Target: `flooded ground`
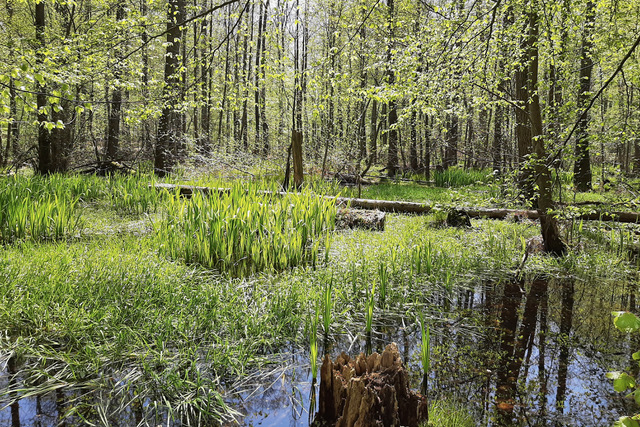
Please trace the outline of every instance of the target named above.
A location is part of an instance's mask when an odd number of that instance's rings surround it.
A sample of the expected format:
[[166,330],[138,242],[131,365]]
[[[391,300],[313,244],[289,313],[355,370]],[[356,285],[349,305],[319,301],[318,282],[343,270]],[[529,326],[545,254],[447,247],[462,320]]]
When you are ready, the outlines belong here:
[[[605,373],[611,370],[628,370],[637,374],[638,366],[630,355],[640,347],[640,341],[617,331],[612,325],[611,310],[635,310],[635,285],[604,283],[593,284],[566,279],[553,281],[535,280],[526,283],[494,283],[452,295],[448,298],[434,297],[433,308],[442,320],[433,324],[431,333],[432,371],[429,380],[429,398],[461,402],[473,415],[478,425],[497,426],[535,426],[558,425],[597,426],[610,425],[622,415],[632,414],[636,410],[634,402],[615,392]],[[244,415],[238,419],[245,426],[307,426],[315,409],[312,403],[312,385],[307,353],[302,352],[285,353],[271,371],[257,374],[233,386],[234,394],[228,394],[228,404]],[[57,390],[43,396],[26,397],[0,411],[0,426],[58,426],[72,396]],[[412,374],[413,386],[418,389],[421,376],[419,353],[420,338],[416,325],[398,315],[378,319],[378,332],[371,341],[374,352],[392,341],[396,342]],[[343,350],[355,355],[365,350],[366,341],[360,336],[340,332],[330,339],[325,348],[333,357]],[[151,420],[141,418],[142,409],[132,405],[110,425],[137,425]],[[7,363],[0,378],[0,388],[6,388],[15,368]],[[83,419],[70,417],[66,425],[83,424]],[[101,415],[95,413],[98,424]]]
[[[535,280],[526,284],[519,283],[491,284],[473,292],[456,295],[452,304],[451,318],[434,326],[432,330],[432,369],[429,388],[429,399],[446,399],[460,402],[471,411],[478,425],[497,426],[611,426],[620,416],[632,414],[637,409],[633,401],[614,391],[611,382],[604,375],[611,370],[629,370],[635,373],[638,365],[630,355],[640,347],[640,342],[617,331],[612,325],[611,310],[635,310],[635,295],[626,284],[590,284],[567,280]],[[247,426],[305,426],[309,424],[311,385],[310,371],[307,364],[292,363],[289,367],[275,373],[257,389],[243,393],[233,403],[245,415],[241,422]],[[418,389],[421,377],[419,358],[419,333],[414,326],[399,326],[390,333],[377,336],[373,345],[379,350],[390,341],[396,341],[413,374],[413,386]],[[352,355],[364,350],[364,341],[349,342],[343,336],[330,348],[333,357],[350,345]]]

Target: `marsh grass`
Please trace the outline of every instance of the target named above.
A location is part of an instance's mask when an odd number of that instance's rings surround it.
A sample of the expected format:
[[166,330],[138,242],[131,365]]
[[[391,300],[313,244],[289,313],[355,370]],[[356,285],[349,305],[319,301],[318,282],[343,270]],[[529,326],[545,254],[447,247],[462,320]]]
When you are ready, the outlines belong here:
[[77,231],[81,226],[80,215],[78,207],[79,196],[55,183],[56,178],[49,179],[38,177],[27,178],[21,177],[5,177],[0,180],[0,221],[0,242],[9,243],[17,241],[34,240],[60,239]]
[[316,304],[315,310],[315,314],[311,322],[310,343],[310,360],[312,376],[313,381],[315,382],[317,378],[318,347],[317,338],[317,328],[319,320],[319,310]]
[[188,263],[196,263],[235,276],[245,276],[262,271],[278,271],[305,263],[315,265],[323,243],[326,262],[330,244],[330,231],[335,225],[335,201],[307,193],[292,194],[281,197],[259,192],[256,186],[247,187],[235,186],[230,192],[209,197],[197,193],[190,199],[173,199],[168,202],[166,212],[162,220],[155,224],[157,241],[161,251],[174,259],[183,260]]
[[480,169],[482,170],[473,169],[465,170],[458,167],[451,167],[446,170],[440,171],[434,171],[433,176],[436,186],[441,187],[458,187],[467,186],[475,184],[483,184],[487,183],[493,179],[493,172],[489,169]]
[[[483,282],[510,279],[522,256],[522,240],[539,234],[537,223],[475,220],[471,229],[433,228],[428,217],[389,215],[384,233],[359,230],[331,232],[334,207],[310,193],[280,199],[258,193],[267,186],[236,187],[228,196],[182,200],[172,195],[144,195],[148,182],[139,177],[137,181],[51,177],[53,181],[31,182],[33,197],[50,194],[91,211],[91,222],[109,213],[109,223],[121,217],[127,221],[157,210],[154,234],[88,235],[84,238],[57,241],[17,240],[3,249],[0,272],[0,354],[15,354],[21,382],[0,393],[1,407],[17,396],[38,395],[55,389],[87,398],[73,400],[74,415],[95,421],[97,408],[109,421],[137,401],[148,425],[165,424],[168,419],[190,425],[211,425],[231,415],[220,390],[253,372],[267,369],[279,353],[310,351],[312,372],[317,372],[317,337],[319,316],[334,342],[354,342],[360,331],[381,336],[405,322],[413,324],[416,312],[435,313],[443,319],[453,318],[457,295]],[[604,233],[596,222],[572,227],[573,239],[581,246],[562,260],[534,254],[521,272],[526,278],[544,274],[570,275],[583,280],[628,280],[637,276],[637,268],[620,249],[632,243],[632,229],[618,229]],[[113,188],[128,185],[130,194],[140,190],[140,197],[132,197],[129,207],[113,204]],[[428,358],[436,367],[436,344]],[[446,406],[454,420],[459,407]],[[437,408],[431,410],[431,420],[437,420]],[[439,336],[429,330],[433,343]]]
[[460,404],[453,403],[447,400],[438,400],[431,403],[429,407],[429,422],[422,425],[422,427],[475,427],[477,424],[464,406]]
[[328,337],[332,321],[331,320],[333,306],[332,301],[333,281],[333,277],[332,275],[329,282],[325,284],[323,291],[323,321],[324,331],[325,337]]

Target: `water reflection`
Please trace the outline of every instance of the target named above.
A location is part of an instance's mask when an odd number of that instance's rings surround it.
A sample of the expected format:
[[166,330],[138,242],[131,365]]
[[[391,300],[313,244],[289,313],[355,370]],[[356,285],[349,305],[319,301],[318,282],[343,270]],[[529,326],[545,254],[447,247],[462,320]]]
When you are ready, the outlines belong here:
[[[430,400],[441,399],[458,400],[471,412],[478,425],[490,426],[529,425],[569,425],[592,426],[611,425],[618,417],[635,411],[633,401],[615,393],[604,374],[610,370],[638,369],[630,354],[640,348],[639,337],[627,338],[612,327],[610,311],[636,308],[635,286],[560,280],[549,281],[537,279],[526,282],[495,283],[479,286],[474,290],[433,295],[431,310],[443,320],[431,325],[432,373],[423,379],[420,357],[420,331],[415,319],[403,314],[381,314],[372,334],[353,337],[353,331],[332,335],[323,341],[322,352],[334,357],[343,350],[355,355],[362,351],[378,351],[391,341],[396,341],[412,375],[412,384],[415,389],[428,383]],[[307,426],[317,407],[316,397],[317,384],[313,384],[306,351],[294,351],[281,361],[279,368],[249,380],[245,387],[238,386],[226,401],[245,415],[239,422],[243,425],[282,426]],[[46,396],[26,398],[0,411],[0,426],[59,426],[59,414],[64,414],[66,405],[73,397],[61,391]],[[141,402],[137,401],[124,416],[131,423],[122,425],[153,424]],[[0,375],[0,388],[8,387],[10,381],[17,381],[15,365],[7,363]]]

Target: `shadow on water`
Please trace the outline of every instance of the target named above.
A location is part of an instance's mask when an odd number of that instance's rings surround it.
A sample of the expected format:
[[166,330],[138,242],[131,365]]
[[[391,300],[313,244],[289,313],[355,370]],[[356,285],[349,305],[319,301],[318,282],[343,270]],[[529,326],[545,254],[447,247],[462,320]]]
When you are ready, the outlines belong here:
[[[526,283],[518,282],[484,284],[476,289],[431,296],[430,310],[438,320],[431,325],[431,372],[427,378],[423,378],[420,357],[420,330],[414,319],[400,313],[379,313],[370,336],[347,330],[323,340],[321,355],[328,353],[332,358],[343,351],[353,355],[362,352],[381,351],[389,342],[396,342],[409,370],[414,389],[428,383],[429,401],[444,399],[462,404],[472,416],[476,425],[495,426],[595,426],[610,425],[621,416],[634,413],[634,402],[615,392],[605,373],[610,370],[631,370],[637,374],[637,364],[630,356],[640,345],[637,341],[631,342],[613,327],[610,314],[613,310],[636,310],[635,286],[606,283],[587,283],[566,279],[549,281],[536,279]],[[295,350],[284,354],[272,371],[258,373],[229,389],[226,402],[244,415],[238,421],[245,426],[308,426],[318,405],[307,352]],[[0,426],[59,426],[67,404],[74,396],[58,391],[41,396],[26,397],[9,406],[0,405]],[[0,366],[0,390],[20,379],[13,359]],[[139,408],[133,408],[111,425],[130,425],[145,424]],[[73,418],[67,418],[68,425],[76,425]]]

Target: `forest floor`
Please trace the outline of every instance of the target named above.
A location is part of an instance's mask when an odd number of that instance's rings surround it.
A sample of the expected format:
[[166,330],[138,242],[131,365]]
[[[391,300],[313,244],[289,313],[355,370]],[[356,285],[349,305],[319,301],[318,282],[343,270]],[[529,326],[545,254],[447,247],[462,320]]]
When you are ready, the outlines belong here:
[[[522,207],[511,186],[485,172],[455,171],[448,178],[438,177],[432,185],[387,181],[359,189],[316,180],[307,189],[324,194],[430,203],[436,209],[426,216],[388,214],[385,231],[331,230],[331,206],[307,196],[281,202],[255,196],[258,190],[276,188],[270,180],[248,183],[186,173],[170,182],[243,189],[215,208],[204,200],[182,200],[149,187],[151,175],[105,179],[94,177],[4,178],[3,188],[16,187],[16,194],[3,189],[2,252],[0,263],[0,424],[81,425],[89,422],[101,425],[199,425],[236,420],[242,425],[305,425],[313,416],[311,347],[317,342],[317,362],[324,353],[379,351],[391,342],[397,342],[416,390],[422,378],[420,316],[430,327],[429,397],[433,425],[514,425],[547,424],[604,425],[633,412],[632,400],[614,392],[606,371],[632,369],[636,343],[612,327],[611,311],[636,309],[638,274],[636,248],[639,225],[570,220],[573,213],[593,207],[565,208],[561,234],[571,250],[561,259],[533,252],[522,266],[527,239],[539,235],[539,224],[530,220],[471,220],[471,227],[448,227],[445,222],[448,207],[475,206]],[[197,241],[198,228],[187,228],[189,205],[216,212],[233,211],[225,223],[248,222],[255,212],[273,205],[263,222],[249,229],[225,227],[221,241],[234,232],[234,242],[254,239],[257,250],[236,256],[221,243]],[[596,193],[570,193],[565,181],[564,200],[601,202],[617,209],[635,210],[636,199],[622,184]],[[35,228],[38,208],[51,201],[44,194],[54,194],[59,202],[45,215],[43,232]],[[21,215],[11,227],[9,209],[24,211],[25,235],[17,236]],[[219,243],[226,261],[196,253]],[[296,215],[318,223],[308,228],[296,226]],[[26,201],[24,206],[7,202],[17,194]],[[305,234],[299,252],[292,248],[300,233]],[[283,219],[274,226],[269,215]]]

